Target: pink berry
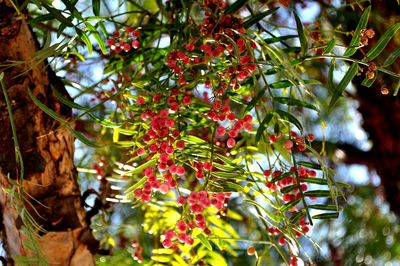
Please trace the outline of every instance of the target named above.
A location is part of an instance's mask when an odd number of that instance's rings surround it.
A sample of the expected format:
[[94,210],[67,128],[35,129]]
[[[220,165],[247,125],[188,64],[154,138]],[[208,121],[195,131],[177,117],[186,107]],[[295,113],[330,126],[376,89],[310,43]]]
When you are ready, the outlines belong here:
[[230,137],[227,141],[227,147],[229,148],[233,148],[236,144],[236,143],[235,139],[231,138]]
[[225,127],[219,126],[218,128],[217,126],[216,132],[217,136],[224,136],[226,132],[226,131]]
[[136,49],[140,46],[140,42],[137,40],[133,40],[131,44],[132,48]]

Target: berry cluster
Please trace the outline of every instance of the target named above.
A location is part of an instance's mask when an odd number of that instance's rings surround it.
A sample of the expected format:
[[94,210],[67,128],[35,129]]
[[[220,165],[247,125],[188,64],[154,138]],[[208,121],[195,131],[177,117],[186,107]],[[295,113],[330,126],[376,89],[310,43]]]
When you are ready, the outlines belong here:
[[112,51],[115,53],[128,52],[133,48],[133,49],[137,49],[140,45],[140,43],[138,39],[140,36],[140,31],[131,27],[128,27],[123,30],[115,31],[110,39],[107,40],[107,43]]
[[132,255],[133,259],[139,263],[141,263],[143,260],[143,258],[141,254],[143,251],[143,247],[141,246],[137,240],[133,240],[131,244],[131,245],[135,250],[135,251]]

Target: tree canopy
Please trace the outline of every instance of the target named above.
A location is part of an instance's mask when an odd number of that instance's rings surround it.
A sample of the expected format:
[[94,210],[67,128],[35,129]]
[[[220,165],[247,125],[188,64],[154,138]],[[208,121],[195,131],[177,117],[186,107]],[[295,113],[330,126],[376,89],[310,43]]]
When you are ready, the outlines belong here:
[[[0,172],[2,183],[1,206],[4,220],[9,217],[22,224],[3,222],[5,257],[6,263],[49,265],[85,265],[94,255],[97,265],[242,265],[249,262],[258,265],[304,265],[327,262],[377,264],[400,259],[398,208],[400,145],[396,144],[400,83],[399,54],[400,4],[393,0],[380,7],[380,1],[277,1],[215,0],[193,1],[107,1],[103,0],[81,1],[7,1],[0,1],[0,13],[4,13],[0,34],[9,48],[0,46],[1,120],[3,124]],[[53,232],[76,232],[74,253],[81,247],[85,252],[61,263],[62,254],[52,257],[57,242],[46,242]],[[366,164],[362,185],[341,165]],[[22,231],[21,252],[10,243],[14,228]],[[374,246],[360,245],[365,239],[386,249],[377,253]],[[374,181],[368,182],[368,170],[376,172]],[[383,197],[375,196],[379,182]],[[389,204],[385,208],[378,204],[386,198]],[[75,161],[73,166],[73,136],[75,140]],[[40,144],[44,137],[48,143]]]

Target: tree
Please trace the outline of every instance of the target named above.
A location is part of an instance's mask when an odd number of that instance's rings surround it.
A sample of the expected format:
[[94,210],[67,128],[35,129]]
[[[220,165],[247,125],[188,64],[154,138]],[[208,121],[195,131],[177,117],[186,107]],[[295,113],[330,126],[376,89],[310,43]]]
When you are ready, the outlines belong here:
[[[30,93],[45,103],[56,113],[65,119],[71,118],[71,109],[55,98],[52,92],[52,86],[65,93],[64,86],[51,70],[42,62],[35,61],[35,54],[38,50],[37,43],[22,14],[17,12],[10,1],[1,1],[0,6],[3,21],[7,21],[1,27],[0,61],[3,65],[13,61],[15,65],[5,68],[1,75],[2,94],[1,99],[1,159],[0,173],[2,189],[1,193],[2,233],[3,246],[10,259],[7,263],[16,263],[24,257],[43,258],[42,254],[46,257],[49,264],[76,265],[94,265],[94,258],[92,252],[96,243],[87,224],[76,177],[76,170],[73,164],[74,146],[73,135],[65,128],[56,129],[60,124],[46,115],[29,97]],[[32,262],[44,264],[41,260],[37,261]]]
[[[112,257],[98,257],[98,264],[131,264],[132,260],[171,265],[199,264],[222,265],[255,260],[260,265],[284,262],[296,265],[308,260],[303,245],[309,245],[305,237],[315,221],[339,217],[339,204],[349,185],[335,181],[334,173],[323,155],[329,153],[329,143],[325,142],[324,128],[331,123],[328,116],[347,104],[342,96],[351,81],[369,86],[383,75],[397,84],[399,77],[393,64],[398,58],[398,49],[375,62],[400,27],[396,22],[379,34],[367,26],[375,7],[355,1],[348,4],[362,12],[356,28],[338,29],[331,14],[342,7],[321,3],[321,18],[332,20],[332,28],[325,22],[306,25],[305,9],[288,1],[236,1],[230,4],[223,1],[128,1],[119,6],[107,1],[63,1],[59,5],[38,1],[20,4],[5,0],[0,3],[4,19],[0,55],[3,117],[1,156],[3,240],[9,263],[80,265],[94,265],[94,255],[114,252]],[[81,197],[73,160],[73,136],[86,146],[78,164],[83,192]],[[352,35],[344,44],[338,35],[343,31]],[[95,68],[103,70],[101,77],[90,73]],[[387,199],[392,197],[388,186]],[[343,77],[335,78],[342,71]]]

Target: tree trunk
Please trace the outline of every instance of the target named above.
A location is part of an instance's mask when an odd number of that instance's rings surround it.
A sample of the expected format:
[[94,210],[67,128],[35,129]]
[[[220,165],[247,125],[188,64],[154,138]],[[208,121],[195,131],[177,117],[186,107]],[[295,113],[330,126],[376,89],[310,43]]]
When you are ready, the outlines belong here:
[[[67,120],[71,118],[71,110],[59,102],[52,93],[51,85],[65,94],[65,89],[50,68],[42,62],[38,64],[31,58],[38,49],[34,36],[22,16],[17,17],[15,10],[7,0],[0,0],[0,65],[6,65],[19,60],[24,63],[12,67],[4,68],[4,83],[11,102],[13,117],[16,127],[17,136],[25,168],[25,175],[21,176],[21,168],[16,159],[16,148],[13,138],[9,115],[3,93],[0,93],[0,180],[1,184],[0,197],[2,241],[7,254],[7,265],[18,264],[15,259],[23,257],[37,257],[38,253],[31,245],[32,234],[23,229],[27,211],[44,231],[36,239],[42,253],[50,265],[94,265],[94,253],[98,247],[85,220],[85,211],[82,204],[80,192],[76,179],[77,173],[73,164],[74,146],[74,138],[66,127],[59,128],[60,124],[43,112],[32,101],[28,94],[28,88],[43,103]],[[32,262],[36,265],[41,263]]]

